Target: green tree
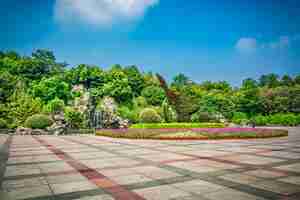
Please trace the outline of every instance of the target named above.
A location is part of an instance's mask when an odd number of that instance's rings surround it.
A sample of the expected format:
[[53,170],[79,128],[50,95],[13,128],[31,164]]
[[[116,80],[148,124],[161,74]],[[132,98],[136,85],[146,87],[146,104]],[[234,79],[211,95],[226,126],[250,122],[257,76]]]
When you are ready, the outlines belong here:
[[101,90],[101,96],[108,96],[112,97],[119,103],[123,102],[123,103],[131,101],[133,96],[132,90],[129,84],[128,78],[124,72],[119,70],[112,70],[107,74],[106,81]]
[[56,97],[53,100],[49,101],[49,102],[46,107],[47,107],[47,111],[51,113],[58,113],[64,111],[65,104],[64,101]]
[[241,89],[247,89],[245,90],[249,89],[253,89],[258,87],[258,85],[257,81],[251,78],[248,78],[244,80],[243,81]]
[[23,126],[27,118],[35,114],[41,113],[42,111],[42,105],[43,105],[41,100],[37,98],[34,98],[22,90],[16,90],[12,96],[10,98],[10,102],[8,105],[9,110],[8,115],[7,117],[10,123],[12,129],[13,128],[19,126]]
[[128,78],[129,84],[132,90],[134,98],[135,97],[140,96],[141,92],[145,86],[145,81],[142,74],[141,74],[136,66],[128,66],[130,67],[125,67],[123,71],[124,71]]
[[233,101],[235,105],[237,111],[241,112],[246,113],[249,115],[254,115],[258,113],[262,113],[263,111],[262,99],[261,97],[259,88],[252,88],[254,89],[241,90],[234,93],[233,97]]
[[284,75],[281,80],[281,85],[284,86],[293,86],[294,85],[294,81],[290,76],[286,75]]
[[8,102],[7,101],[8,97],[11,96],[14,91],[17,81],[15,76],[11,75],[8,71],[1,71],[0,69],[0,103]]
[[92,88],[102,87],[105,81],[105,75],[102,69],[99,68],[99,67],[81,64],[74,68],[73,68],[66,73],[66,78],[69,83],[73,85],[79,84],[83,84],[85,88],[89,89]]
[[146,100],[148,104],[156,106],[161,105],[166,96],[165,97],[165,92],[161,87],[155,86],[149,86],[145,88],[144,88],[142,92],[142,95]]
[[300,74],[298,75],[294,78],[294,82],[299,85],[300,85]]
[[260,82],[260,86],[264,87],[262,86],[264,86],[272,88],[276,87],[280,85],[280,81],[278,80],[279,76],[275,74],[271,73],[272,74],[262,75],[259,80]]
[[173,78],[173,82],[171,84],[172,87],[176,87],[179,88],[185,86],[183,85],[187,85],[191,83],[191,80],[185,75],[181,73],[180,73]]
[[227,118],[231,118],[233,113],[235,109],[235,107],[234,103],[232,99],[229,95],[224,96],[226,95],[219,93],[208,93],[208,94],[203,96],[200,100],[199,104],[200,110],[201,112],[205,112],[213,114],[214,113],[220,113]]
[[189,122],[191,119],[191,115],[196,112],[199,108],[198,104],[197,103],[197,98],[189,96],[189,95],[184,92],[184,90],[180,91],[179,91],[174,88],[169,88],[166,82],[162,76],[158,74],[157,73],[157,78],[159,79],[161,87],[163,88],[168,99],[168,101],[174,108],[176,112],[177,116],[177,121],[182,122]]
[[51,77],[49,78],[44,78],[39,82],[34,82],[32,86],[32,93],[34,97],[38,97],[42,99],[46,103],[56,98],[62,99],[66,104],[71,97],[71,90],[69,85],[58,77]]

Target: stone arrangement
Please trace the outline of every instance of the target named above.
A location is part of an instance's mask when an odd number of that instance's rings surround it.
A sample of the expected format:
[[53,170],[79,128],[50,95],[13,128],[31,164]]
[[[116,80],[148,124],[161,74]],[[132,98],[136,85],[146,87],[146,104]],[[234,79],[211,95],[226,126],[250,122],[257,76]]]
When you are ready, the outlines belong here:
[[50,134],[57,135],[62,135],[66,134],[68,126],[68,124],[65,119],[64,116],[65,115],[61,112],[59,113],[58,113],[53,116],[53,120],[54,122],[51,126],[47,128],[47,130]]
[[103,128],[126,128],[130,125],[129,124],[128,120],[124,119],[117,115],[117,106],[112,98],[108,97],[107,97],[103,99],[101,106],[101,108],[103,112]]

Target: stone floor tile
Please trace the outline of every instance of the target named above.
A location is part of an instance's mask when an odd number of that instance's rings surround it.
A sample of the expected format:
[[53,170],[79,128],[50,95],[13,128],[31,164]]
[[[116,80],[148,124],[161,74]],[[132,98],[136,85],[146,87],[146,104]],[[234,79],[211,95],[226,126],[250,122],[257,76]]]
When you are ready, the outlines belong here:
[[151,166],[144,166],[146,167],[141,167],[131,168],[131,170],[133,170],[137,172],[139,174],[141,174],[153,179],[165,179],[178,176],[179,174],[169,171],[168,170],[157,167]]
[[46,176],[46,180],[51,184],[58,183],[65,183],[72,182],[85,181],[89,180],[87,178],[83,176],[79,173],[73,173],[69,174],[55,175],[52,175]]
[[84,196],[79,198],[73,199],[76,200],[114,200],[114,198],[112,196],[104,194],[104,195],[88,196]]
[[132,168],[122,168],[118,169],[103,169],[97,170],[97,171],[105,176],[110,177],[123,176],[127,175],[131,175],[136,174],[136,171],[132,170],[130,169]]
[[263,200],[264,198],[257,196],[249,194],[236,190],[231,189],[227,188],[229,189],[225,189],[218,191],[205,194],[202,195],[208,199],[213,200],[221,200],[219,199],[226,200]]
[[36,187],[42,185],[46,185],[48,184],[45,177],[38,177],[34,178],[30,178],[20,179],[4,180],[2,184],[3,189],[8,190],[10,191],[16,189],[14,188],[29,187]]
[[278,179],[276,180],[280,181],[292,184],[300,185],[300,176],[292,176],[288,177]]
[[275,158],[264,157],[260,156],[250,155],[236,155],[238,156],[223,157],[223,159],[233,161],[247,164],[260,165],[270,164],[283,161],[283,160]]
[[257,177],[244,174],[236,173],[231,173],[233,174],[228,174],[221,176],[218,177],[225,180],[228,180],[235,183],[246,184],[252,183],[263,180],[259,178],[257,178]]
[[50,184],[51,189],[53,190],[54,194],[58,194],[74,192],[78,191],[82,191],[94,189],[97,189],[98,187],[92,183],[88,181],[75,181],[77,182],[60,183]]
[[299,163],[287,165],[283,165],[278,167],[274,167],[278,169],[285,170],[295,172],[296,172],[300,173],[300,161]]
[[277,181],[273,181],[267,181],[257,182],[253,184],[249,184],[253,187],[262,189],[267,190],[272,192],[281,194],[286,195],[288,195],[300,192],[300,187],[298,186],[285,183]]
[[49,197],[52,195],[52,194],[48,186],[49,185],[39,185],[41,186],[30,187],[14,188],[16,189],[6,192],[8,199],[9,200],[15,200],[31,198],[40,197],[45,197],[45,198],[42,199],[47,199],[46,197]]
[[227,188],[226,187],[219,185],[215,184],[205,181],[197,179],[194,180],[185,182],[184,182],[173,184],[171,185],[179,189],[184,191],[193,193],[200,194],[200,195],[205,193],[214,192],[223,189]]
[[162,185],[164,186],[158,186],[149,188],[134,190],[134,192],[135,192],[143,197],[148,200],[165,200],[177,198],[183,198],[191,195],[188,194],[190,193],[185,192],[174,187],[173,187],[166,185]]
[[264,178],[275,178],[280,177],[287,176],[286,174],[281,172],[273,171],[266,169],[260,169],[256,170],[253,170],[245,172],[244,174],[248,175],[253,176]]
[[120,176],[116,176],[109,178],[111,179],[118,183],[118,184],[123,185],[138,183],[141,183],[153,180],[153,179],[150,178],[143,175],[135,174],[131,174],[133,175]]

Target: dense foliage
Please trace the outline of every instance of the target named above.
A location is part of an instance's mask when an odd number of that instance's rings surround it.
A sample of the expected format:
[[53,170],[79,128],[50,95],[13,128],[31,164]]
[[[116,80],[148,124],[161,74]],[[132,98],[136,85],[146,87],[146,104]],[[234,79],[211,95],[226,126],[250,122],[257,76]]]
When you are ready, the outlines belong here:
[[280,77],[275,74],[262,75],[258,80],[249,78],[244,80],[239,88],[230,86],[226,81],[213,82],[207,81],[200,83],[196,83],[183,74],[178,74],[169,84],[162,76],[149,73],[141,72],[137,66],[125,66],[115,65],[105,70],[97,66],[82,64],[67,68],[67,64],[58,62],[52,52],[47,50],[37,50],[30,56],[22,56],[15,52],[0,52],[0,117],[1,127],[13,128],[25,125],[26,119],[35,114],[50,114],[63,110],[72,127],[76,128],[86,126],[86,118],[74,108],[74,101],[83,94],[73,89],[78,85],[82,85],[84,89],[90,93],[95,103],[99,105],[102,99],[107,96],[114,98],[118,105],[117,110],[118,114],[133,123],[144,122],[151,122],[143,120],[145,110],[155,113],[154,122],[221,122],[228,121],[242,124],[250,121],[260,125],[278,124],[287,125],[295,125],[300,124],[299,116],[300,110],[300,74],[293,77],[286,75]]

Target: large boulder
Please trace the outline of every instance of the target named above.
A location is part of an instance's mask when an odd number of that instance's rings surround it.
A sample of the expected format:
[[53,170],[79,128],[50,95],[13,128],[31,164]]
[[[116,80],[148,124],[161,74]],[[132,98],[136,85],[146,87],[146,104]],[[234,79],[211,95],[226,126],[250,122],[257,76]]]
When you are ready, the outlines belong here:
[[54,122],[51,126],[47,128],[47,132],[48,130],[51,134],[58,135],[63,135],[67,133],[68,124],[66,120],[65,119],[64,114],[61,112],[56,114],[53,117]]

